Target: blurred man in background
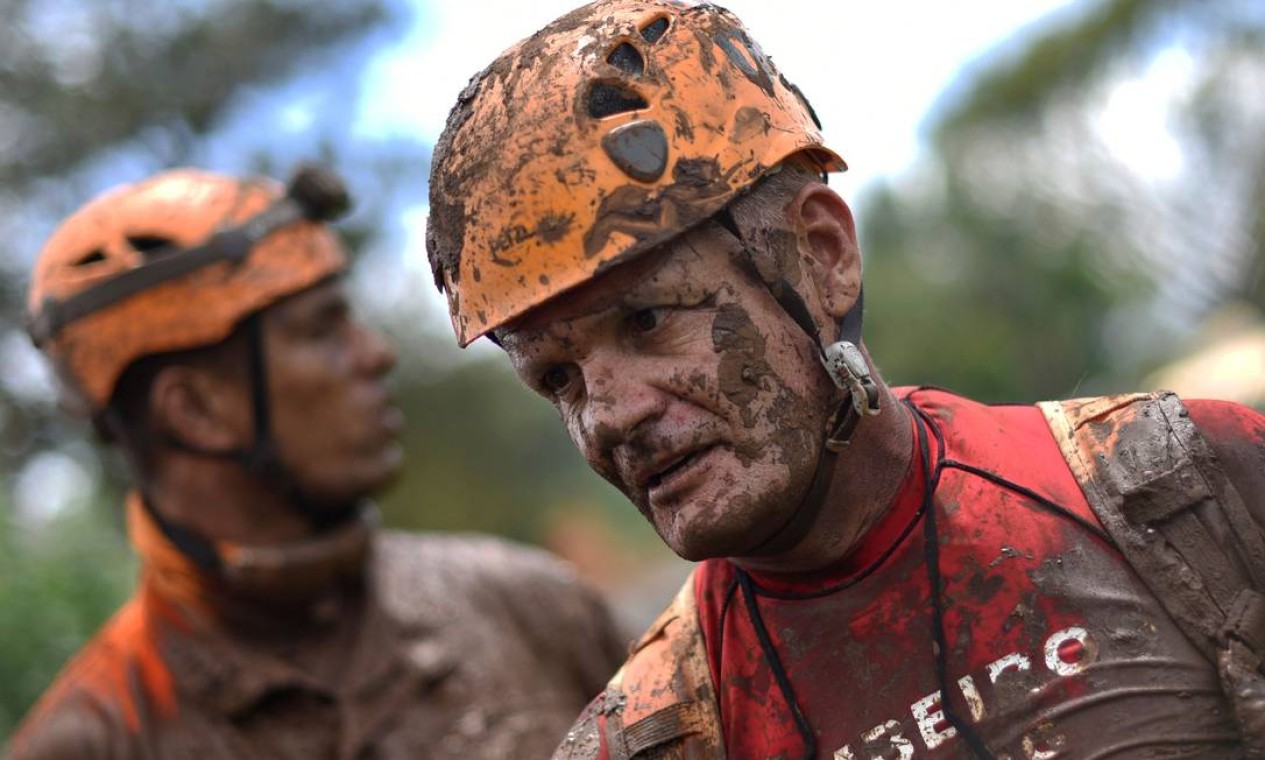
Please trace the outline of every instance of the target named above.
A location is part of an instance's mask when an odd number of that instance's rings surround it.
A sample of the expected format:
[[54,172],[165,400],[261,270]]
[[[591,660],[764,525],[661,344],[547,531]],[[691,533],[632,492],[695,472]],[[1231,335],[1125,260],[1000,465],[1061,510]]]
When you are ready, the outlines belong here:
[[504,53],[463,91],[433,156],[428,251],[438,286],[446,292],[459,344],[488,334],[504,348],[522,381],[551,402],[591,466],[625,493],[677,554],[703,563],[559,749],[562,757],[908,758],[1265,757],[1265,538],[1265,418],[1240,406],[1150,394],[995,408],[936,389],[888,388],[862,342],[862,263],[850,208],[824,181],[845,162],[825,146],[811,108],[730,13],[714,6],[682,0],[601,0],[563,17]]
[[237,179],[188,169],[172,171],[103,194],[66,220],[44,247],[34,270],[29,299],[31,334],[52,360],[70,404],[89,415],[105,437],[123,448],[134,471],[136,489],[127,500],[128,534],[143,563],[135,595],[66,668],[20,727],[7,752],[12,758],[302,758],[528,757],[548,754],[577,712],[601,687],[624,653],[602,604],[545,554],[491,539],[396,534],[378,529],[369,496],[390,482],[403,462],[397,438],[403,422],[384,381],[396,358],[391,345],[355,317],[340,277],[347,264],[345,250],[328,223],[346,211],[350,200],[336,175],[308,166],[286,188],[265,179]]

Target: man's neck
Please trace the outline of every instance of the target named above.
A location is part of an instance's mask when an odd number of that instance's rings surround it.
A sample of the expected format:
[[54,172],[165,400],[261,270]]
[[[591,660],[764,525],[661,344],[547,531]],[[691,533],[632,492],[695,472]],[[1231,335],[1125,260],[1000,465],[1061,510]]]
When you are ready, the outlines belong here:
[[317,632],[331,626],[362,594],[375,523],[372,507],[367,504],[352,520],[316,537],[270,545],[242,545],[197,535],[196,540],[214,555],[212,564],[200,559],[172,535],[172,529],[187,531],[187,526],[174,524],[148,506],[140,494],[130,496],[128,506],[129,537],[141,558],[143,585],[177,610],[190,624],[205,624],[263,641],[271,637],[293,638],[297,631]]
[[860,544],[866,534],[887,512],[909,469],[914,447],[911,413],[885,385],[880,384],[881,413],[876,416],[862,419],[849,443],[836,457],[830,485],[815,523],[801,542],[790,551],[771,557],[745,557],[734,561],[745,569],[765,573],[810,572],[835,565]]
[[[348,520],[318,532],[290,491],[250,473],[234,462],[177,456],[165,462],[162,471],[143,488],[145,509],[161,537],[147,546],[137,545],[152,580],[168,590],[168,595],[192,611],[218,619],[221,624],[250,627],[256,619],[265,623],[264,628],[286,628],[285,620],[317,622],[315,618],[336,614],[348,594],[357,594],[369,549],[369,536],[375,522],[370,505],[348,511]],[[187,546],[176,546],[169,534],[172,525],[217,558],[220,567],[211,568],[194,560]],[[154,543],[164,543],[163,551],[154,551]]]
[[163,470],[143,488],[149,506],[162,518],[209,540],[242,545],[275,545],[307,539],[313,534],[313,527],[287,492],[246,471],[236,462],[179,457],[169,460]]

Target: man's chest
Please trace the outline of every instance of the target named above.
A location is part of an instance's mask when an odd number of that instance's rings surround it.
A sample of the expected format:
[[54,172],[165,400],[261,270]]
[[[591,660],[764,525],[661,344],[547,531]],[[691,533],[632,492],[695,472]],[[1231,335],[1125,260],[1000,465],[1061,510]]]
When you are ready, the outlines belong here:
[[518,670],[503,678],[459,666],[428,679],[409,671],[392,672],[362,691],[339,694],[299,687],[268,689],[253,702],[231,712],[211,708],[204,700],[182,701],[175,716],[145,716],[142,742],[154,756],[202,758],[277,758],[345,760],[403,758],[507,758],[548,756],[578,710],[578,697],[549,686],[547,673],[534,680]]
[[[729,747],[735,757],[800,756],[804,742],[786,691],[791,691],[805,723],[815,734],[819,757],[847,759],[971,756],[941,701],[942,682],[949,709],[999,757],[1043,759],[1092,757],[1101,752],[1156,748],[1220,758],[1234,737],[1214,670],[1186,641],[1114,549],[1067,518],[1035,509],[1029,502],[955,477],[947,478],[936,498],[938,528],[931,553],[921,523],[878,569],[848,587],[818,598],[758,598],[759,622],[738,599],[724,621],[719,690]],[[940,637],[927,562],[938,557]],[[777,665],[785,672],[785,688],[776,676]],[[771,646],[761,645],[760,622]]]

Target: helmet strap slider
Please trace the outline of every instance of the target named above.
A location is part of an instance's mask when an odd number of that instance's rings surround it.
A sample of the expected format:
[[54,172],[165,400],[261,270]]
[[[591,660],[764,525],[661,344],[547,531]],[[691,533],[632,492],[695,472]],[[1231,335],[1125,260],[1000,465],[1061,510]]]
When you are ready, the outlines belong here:
[[828,424],[827,448],[837,452],[847,446],[856,427],[862,417],[876,416],[881,410],[879,393],[863,355],[855,344],[845,339],[824,346],[821,356],[821,360],[826,372],[838,388],[846,392],[848,396],[832,416]]

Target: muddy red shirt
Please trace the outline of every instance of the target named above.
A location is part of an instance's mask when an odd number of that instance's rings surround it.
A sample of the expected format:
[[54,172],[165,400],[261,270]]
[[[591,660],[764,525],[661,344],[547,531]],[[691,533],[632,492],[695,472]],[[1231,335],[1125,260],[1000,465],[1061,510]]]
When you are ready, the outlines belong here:
[[[998,759],[1238,757],[1236,730],[1213,667],[1184,637],[1116,549],[1105,538],[1038,409],[1030,406],[989,407],[939,391],[919,390],[908,397],[944,435],[943,451],[930,435],[930,455],[993,473],[1045,497],[1062,512],[955,465],[943,468],[933,499],[942,578],[947,699]],[[846,760],[971,757],[971,752],[944,715],[939,695],[924,530],[924,461],[917,451],[891,510],[841,566],[805,576],[751,576],[753,598],[773,651],[762,645],[735,566],[724,560],[706,561],[696,571],[695,588],[729,755],[734,758],[803,757],[806,744],[771,663],[776,655],[821,757]],[[1257,466],[1265,456],[1265,418],[1236,404],[1188,401],[1193,420],[1210,441],[1250,441]]]

